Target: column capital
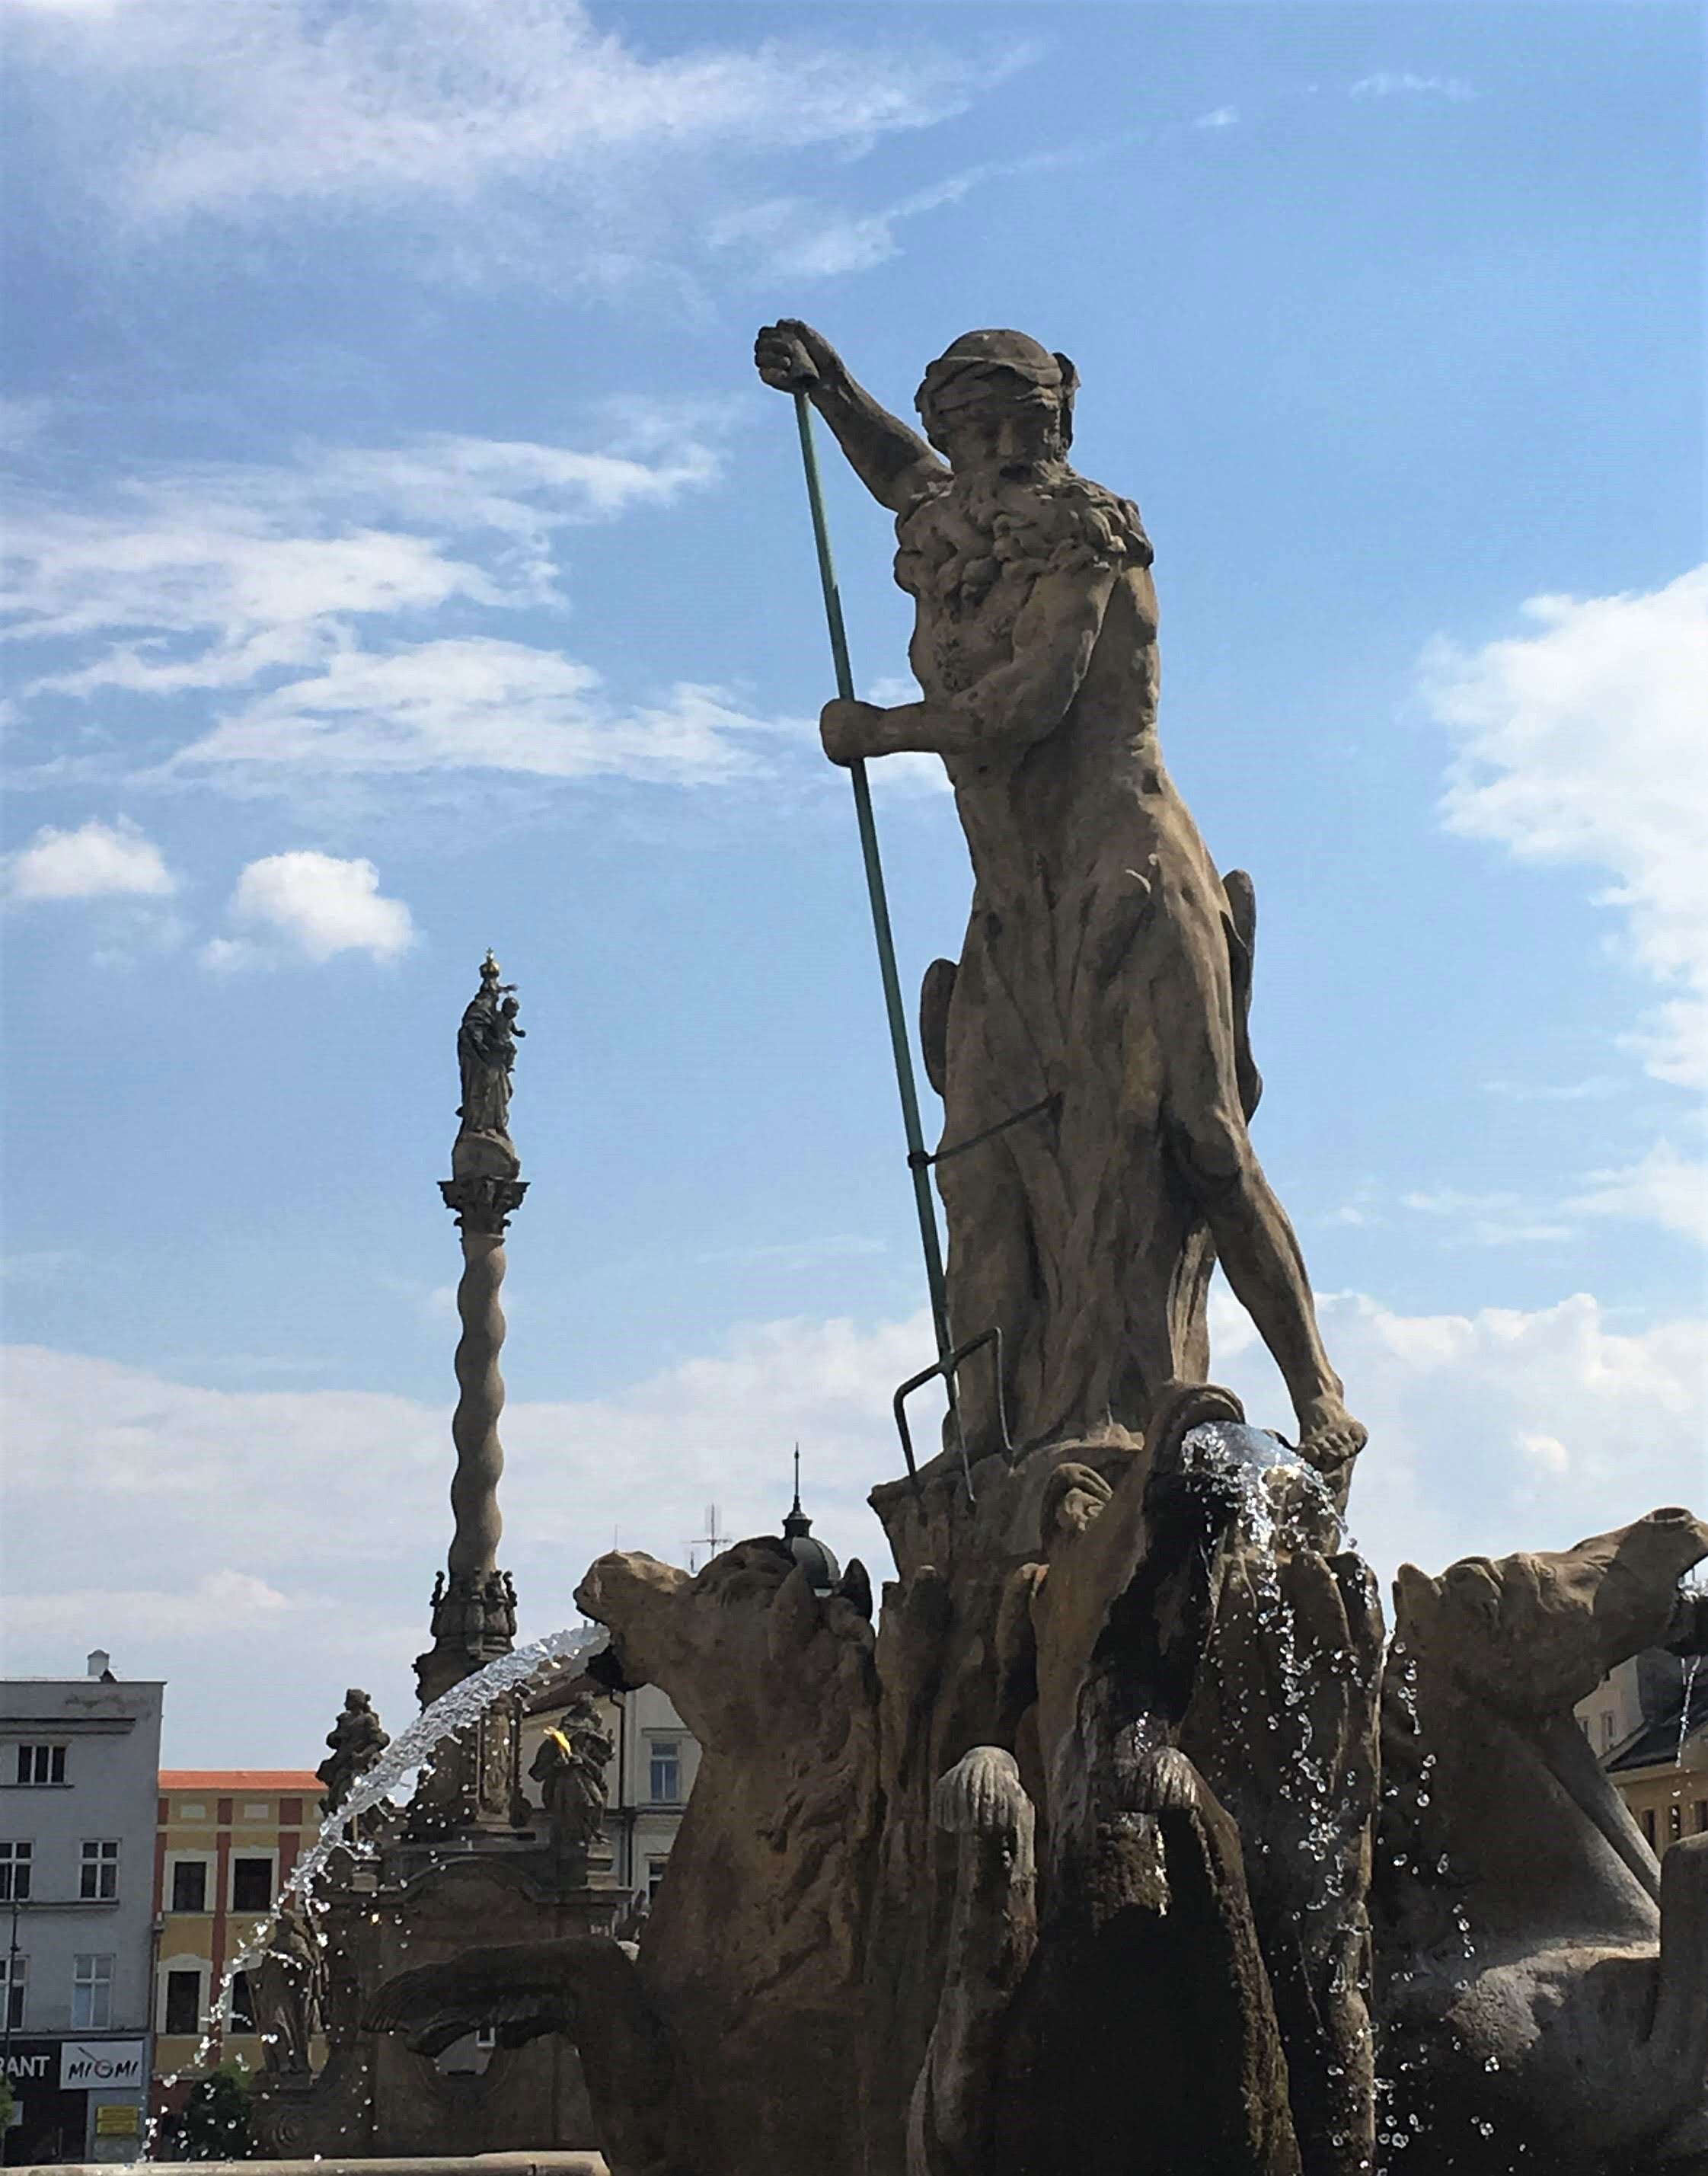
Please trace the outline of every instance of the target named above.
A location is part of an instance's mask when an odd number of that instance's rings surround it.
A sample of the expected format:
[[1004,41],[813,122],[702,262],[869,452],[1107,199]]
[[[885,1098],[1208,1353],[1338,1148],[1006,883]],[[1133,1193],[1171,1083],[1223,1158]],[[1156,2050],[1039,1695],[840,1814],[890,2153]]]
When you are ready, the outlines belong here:
[[445,1204],[455,1213],[460,1231],[492,1237],[501,1236],[527,1190],[528,1182],[518,1178],[492,1176],[464,1176],[438,1182]]

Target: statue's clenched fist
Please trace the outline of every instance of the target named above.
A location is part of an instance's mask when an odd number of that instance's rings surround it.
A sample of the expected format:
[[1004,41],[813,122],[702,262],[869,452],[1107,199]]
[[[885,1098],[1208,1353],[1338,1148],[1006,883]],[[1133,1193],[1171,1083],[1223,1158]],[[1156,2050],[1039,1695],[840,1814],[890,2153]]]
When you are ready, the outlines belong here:
[[759,374],[766,384],[790,394],[808,392],[835,374],[840,368],[840,359],[831,345],[813,328],[798,320],[783,320],[761,329],[755,342],[754,360]]

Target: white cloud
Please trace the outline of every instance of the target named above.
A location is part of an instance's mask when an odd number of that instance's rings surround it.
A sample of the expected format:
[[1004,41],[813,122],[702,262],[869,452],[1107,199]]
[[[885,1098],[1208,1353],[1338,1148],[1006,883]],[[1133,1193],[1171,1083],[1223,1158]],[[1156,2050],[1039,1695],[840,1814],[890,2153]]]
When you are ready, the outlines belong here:
[[[242,869],[228,910],[237,922],[252,924],[299,955],[319,964],[348,949],[363,951],[381,963],[396,959],[416,941],[411,912],[405,902],[380,895],[376,867],[365,858],[342,859],[314,851],[295,851],[258,859]],[[272,955],[263,947],[246,941],[215,938],[203,950],[204,965],[226,971],[262,961]]]
[[1651,1222],[1708,1244],[1708,1163],[1683,1156],[1669,1143],[1661,1140],[1631,1166],[1590,1173],[1587,1190],[1566,1205],[1577,1212]]
[[72,831],[44,826],[29,845],[8,858],[5,882],[8,897],[19,901],[65,900],[118,896],[160,897],[175,892],[178,885],[156,846],[130,820],[121,816],[112,824],[94,819]]
[[1217,130],[1237,125],[1240,118],[1237,108],[1230,105],[1223,105],[1197,117],[1192,124],[1195,128]]
[[1678,1084],[1708,1085],[1708,886],[1702,881],[1703,810],[1708,807],[1708,733],[1704,732],[1702,690],[1708,686],[1708,567],[1698,568],[1657,591],[1588,599],[1537,596],[1523,607],[1537,631],[1467,650],[1439,643],[1424,660],[1424,697],[1434,715],[1457,737],[1461,751],[1443,806],[1451,829],[1501,844],[1521,860],[1586,865],[1609,873],[1614,881],[1599,900],[1622,911],[1633,962],[1673,993],[1652,1020],[1644,1043],[1651,1071]]
[[[124,1624],[127,1669],[171,1676],[179,1709],[210,1717],[209,1689],[230,1677],[243,1738],[205,1738],[200,1759],[297,1760],[324,1728],[350,1668],[394,1710],[406,1705],[407,1663],[426,1630],[427,1591],[448,1538],[444,1492],[453,1461],[444,1406],[360,1391],[218,1391],[82,1355],[20,1346],[10,1353],[3,1382],[14,1590],[39,1615],[26,1641],[14,1612],[14,1669],[51,1667]],[[1404,1557],[1435,1569],[1472,1551],[1558,1547],[1663,1504],[1701,1497],[1708,1323],[1689,1317],[1622,1334],[1586,1294],[1542,1309],[1408,1318],[1357,1294],[1322,1299],[1325,1338],[1372,1437],[1353,1492],[1353,1525],[1384,1578]],[[571,1591],[586,1562],[613,1539],[679,1562],[713,1500],[731,1534],[773,1531],[788,1498],[790,1447],[802,1443],[807,1506],[832,1548],[887,1569],[882,1536],[862,1498],[900,1466],[889,1398],[931,1351],[925,1315],[865,1330],[846,1321],[773,1321],[734,1332],[723,1346],[602,1400],[549,1402],[514,1396],[529,1366],[525,1339],[508,1352],[514,1401],[505,1413],[504,1559],[518,1575],[527,1632],[574,1621]],[[1254,1422],[1291,1429],[1284,1395],[1260,1344],[1226,1292],[1213,1302],[1214,1374],[1244,1395]],[[109,1613],[87,1591],[91,1561],[159,1567]],[[223,1626],[202,1585],[206,1566],[231,1566],[242,1580]],[[280,1677],[272,1658],[301,1632],[319,1669]],[[264,1671],[271,1692],[265,1715],[240,1695]],[[284,1507],[259,1529],[247,1508],[263,1499]],[[929,1406],[922,1397],[916,1439],[930,1436]],[[194,1605],[177,1630],[177,1597]]]
[[757,759],[732,736],[785,730],[745,715],[719,690],[681,683],[655,707],[621,710],[603,693],[597,672],[558,653],[483,636],[429,642],[384,654],[349,650],[333,656],[320,672],[257,699],[171,759],[175,770],[240,772],[251,783],[266,776],[327,779],[336,775],[417,774],[467,768],[499,770],[563,779],[614,775],[678,784],[711,784],[756,770]]
[[1427,75],[1410,71],[1382,70],[1357,80],[1350,87],[1350,95],[1359,98],[1384,98],[1395,96],[1439,96],[1458,103],[1475,97],[1474,87],[1461,79],[1449,76]]
[[84,186],[102,190],[126,218],[163,222],[199,214],[246,220],[313,204],[367,204],[470,223],[503,192],[536,231],[558,227],[560,263],[584,272],[621,255],[671,213],[672,192],[702,177],[710,157],[763,158],[826,144],[856,154],[891,133],[921,129],[955,113],[1026,56],[1020,48],[889,36],[854,43],[799,33],[742,46],[700,39],[677,53],[643,53],[574,0],[373,0],[361,9],[329,11],[302,0],[234,9],[224,0],[161,0],[117,14],[75,13],[39,17],[18,58],[76,73],[79,95],[52,109]]

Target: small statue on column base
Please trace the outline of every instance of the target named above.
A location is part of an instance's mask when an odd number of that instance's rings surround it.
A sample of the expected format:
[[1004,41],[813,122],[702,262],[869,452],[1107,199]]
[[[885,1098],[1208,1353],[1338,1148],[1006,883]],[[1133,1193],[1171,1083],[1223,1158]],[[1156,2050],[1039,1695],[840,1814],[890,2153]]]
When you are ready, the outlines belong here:
[[579,1695],[566,1713],[561,1727],[547,1728],[528,1773],[541,1785],[543,1806],[554,1849],[564,1858],[585,1858],[603,1839],[607,1797],[606,1771],[614,1752],[613,1741],[603,1728],[591,1698]]
[[334,1815],[347,1800],[357,1780],[373,1768],[390,1741],[379,1720],[368,1692],[354,1687],[346,1691],[345,1706],[325,1741],[330,1752],[315,1772],[326,1790],[319,1803],[323,1816]]

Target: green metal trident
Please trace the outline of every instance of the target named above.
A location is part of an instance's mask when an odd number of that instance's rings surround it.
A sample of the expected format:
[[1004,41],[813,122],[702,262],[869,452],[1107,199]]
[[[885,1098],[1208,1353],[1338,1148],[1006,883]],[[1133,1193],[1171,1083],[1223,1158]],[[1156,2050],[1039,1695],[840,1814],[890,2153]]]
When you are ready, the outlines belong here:
[[[849,767],[902,1114],[940,1368],[952,1412],[955,1410],[955,1363],[938,1231],[929,1180],[930,1156],[926,1152],[865,761],[857,759]],[[838,694],[845,701],[856,699],[844,622],[830,547],[808,396],[797,391],[795,405]]]

